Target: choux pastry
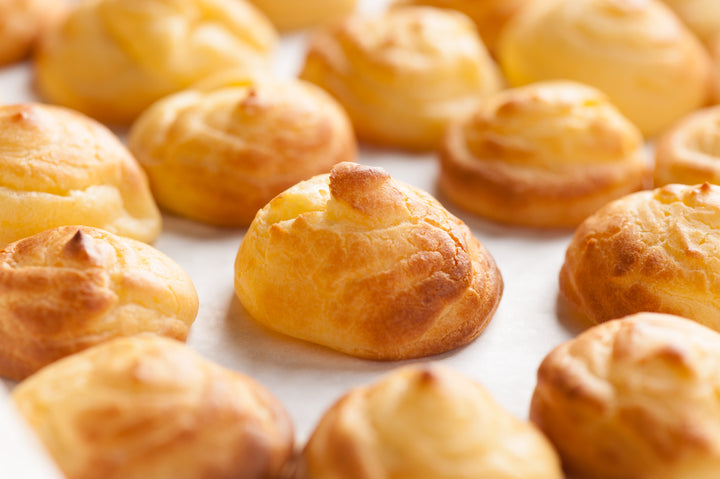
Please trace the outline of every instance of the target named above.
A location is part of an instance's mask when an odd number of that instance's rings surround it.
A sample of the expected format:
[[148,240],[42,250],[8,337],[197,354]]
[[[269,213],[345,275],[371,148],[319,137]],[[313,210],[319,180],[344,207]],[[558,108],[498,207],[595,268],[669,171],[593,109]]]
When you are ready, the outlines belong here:
[[273,23],[278,29],[285,31],[322,25],[339,19],[353,12],[358,0],[312,0],[299,2],[298,0],[251,0]]
[[46,365],[63,357],[116,337],[151,332],[185,341],[198,310],[198,298],[191,279],[173,260],[151,246],[94,228],[79,226],[64,226],[45,231],[11,244],[0,250],[0,375],[14,379],[22,379]]
[[499,222],[534,227],[573,227],[609,201],[642,188],[649,178],[649,169],[644,159],[642,134],[596,89],[572,82],[558,81],[538,83],[500,92],[487,98],[470,116],[449,125],[440,154],[441,169],[439,183],[440,189],[447,198],[470,211]]
[[501,275],[488,251],[473,236],[469,229],[426,193],[391,178],[385,170],[349,163],[339,163],[331,172],[300,183],[277,196],[258,213],[241,243],[235,263],[235,290],[241,302],[252,318],[270,329],[359,357],[383,360],[395,360],[438,354],[468,343],[478,335],[491,319],[501,297],[503,286]]
[[207,361],[179,342],[152,335],[141,335],[111,341],[72,356],[47,367],[20,384],[13,392],[12,397],[20,412],[33,428],[68,479],[222,479],[233,478],[278,479],[293,449],[293,431],[289,416],[280,402],[258,383],[248,377]]
[[469,114],[483,97],[501,88],[500,76],[469,18],[457,12],[426,7],[393,8],[378,17],[355,15],[337,24],[318,30],[311,37],[301,77],[319,85],[335,96],[348,112],[359,138],[368,142],[411,150],[430,150],[438,146],[445,127],[451,119]]
[[38,39],[55,23],[59,21],[67,6],[64,0],[0,0],[0,65],[7,64],[21,59],[28,55]]
[[716,0],[661,0],[670,7],[698,38],[707,44],[709,44],[720,35],[720,10]]

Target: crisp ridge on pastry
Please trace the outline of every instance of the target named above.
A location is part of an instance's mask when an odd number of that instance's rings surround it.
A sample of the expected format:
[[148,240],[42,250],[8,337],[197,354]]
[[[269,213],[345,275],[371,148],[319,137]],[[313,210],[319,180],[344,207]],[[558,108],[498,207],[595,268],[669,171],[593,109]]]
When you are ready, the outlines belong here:
[[716,330],[720,330],[720,298],[717,293],[720,286],[720,186],[705,184],[691,186],[672,184],[654,190],[631,194],[607,205],[585,220],[577,230],[567,249],[565,260],[560,273],[560,291],[582,316],[594,322],[600,322],[643,311],[669,313],[693,319]]
[[123,144],[106,128],[92,119],[67,109],[37,104],[0,105],[0,246],[56,226],[71,224],[83,224],[102,228],[113,233],[147,242],[154,241],[161,231],[161,217],[150,191],[145,174]]
[[152,332],[185,341],[198,310],[198,298],[191,279],[174,261],[149,245],[94,228],[79,226],[65,226],[48,230],[11,244],[0,250],[0,376],[21,380],[51,362],[104,341],[143,332]]
[[458,12],[427,7],[392,8],[382,15],[375,17],[356,15],[334,25],[320,29],[311,36],[301,77],[319,85],[335,96],[348,112],[359,138],[368,142],[415,150],[433,149],[438,145],[445,126],[451,119],[469,113],[484,96],[498,90],[501,85],[499,74],[469,18]]
[[531,405],[530,417],[557,447],[569,477],[588,479],[716,479],[720,468],[720,399],[718,395],[720,372],[720,334],[681,317],[654,313],[640,313],[598,325],[554,349],[541,364]]
[[435,365],[418,365],[394,370],[372,385],[352,389],[326,412],[305,447],[294,479],[375,479],[382,478],[405,479],[473,479],[482,478],[505,479],[559,479],[563,477],[557,455],[550,443],[533,425],[515,418],[498,404],[480,385],[449,369]]
[[248,225],[259,210],[276,195],[298,182],[329,171],[333,165],[342,161],[354,161],[356,154],[356,142],[351,124],[344,111],[329,94],[314,85],[298,80],[285,81],[266,79],[232,82],[228,73],[220,75],[225,79],[218,85],[208,78],[205,89],[193,89],[175,94],[161,100],[146,111],[133,126],[128,141],[131,150],[147,173],[154,196],[163,208],[187,217],[215,225],[232,226]]
[[36,79],[40,94],[49,101],[73,108],[105,122],[127,124],[151,104],[162,97],[185,88],[210,75],[231,67],[242,67],[251,71],[266,68],[267,59],[276,41],[276,34],[270,22],[254,7],[244,0],[83,0],[61,25],[49,33],[41,44],[36,59]]
[[546,0],[531,3],[510,21],[500,40],[499,58],[503,71],[511,85],[516,86],[543,80],[560,79],[573,80],[597,87],[608,95],[611,101],[647,136],[653,136],[687,113],[704,105],[708,99],[711,73],[708,54],[700,42],[667,7],[658,0]]
[[449,125],[441,148],[439,186],[444,195],[467,210],[499,222],[536,227],[573,227],[607,202],[642,188],[648,177],[648,169],[643,156],[643,137],[636,127],[623,117],[600,91],[574,82],[558,81],[540,83],[502,91],[487,98],[472,115]]
[[307,0],[303,1],[293,0],[249,0],[256,6],[270,19],[277,28],[283,31],[311,27],[331,22],[350,14],[356,8],[357,0]]
[[68,479],[278,479],[293,449],[293,431],[289,416],[280,402],[253,379],[210,362],[177,341],[152,335],[143,335],[111,341],[74,355],[45,368],[22,383],[13,392],[12,397],[21,414],[33,428]]
[[66,8],[65,0],[1,0],[0,5],[0,65],[10,63],[21,59],[28,55],[36,42],[55,22],[59,21]]
[[426,193],[391,178],[383,169],[342,162],[332,172],[298,184],[277,196],[257,214],[240,246],[235,263],[235,290],[244,307],[255,320],[271,329],[352,355],[371,359],[394,360],[438,354],[468,343],[478,335],[490,320],[501,297],[503,285],[500,273],[489,253],[472,235],[469,229]]

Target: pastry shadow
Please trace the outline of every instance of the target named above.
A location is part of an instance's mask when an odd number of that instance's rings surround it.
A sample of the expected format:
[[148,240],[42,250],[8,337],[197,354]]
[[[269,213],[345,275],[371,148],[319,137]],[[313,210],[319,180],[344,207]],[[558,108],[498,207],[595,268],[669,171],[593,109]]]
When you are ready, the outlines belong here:
[[574,336],[578,335],[595,325],[586,318],[582,316],[578,310],[570,303],[565,298],[558,290],[556,297],[556,316],[562,327]]

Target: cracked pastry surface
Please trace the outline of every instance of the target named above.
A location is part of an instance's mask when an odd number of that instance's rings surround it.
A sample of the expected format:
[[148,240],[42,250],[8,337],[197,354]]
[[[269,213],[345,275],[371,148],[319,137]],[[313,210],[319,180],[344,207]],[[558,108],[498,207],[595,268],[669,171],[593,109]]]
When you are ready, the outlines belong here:
[[235,262],[235,290],[244,307],[254,319],[268,328],[358,357],[392,360],[437,354],[464,345],[476,337],[490,320],[499,302],[503,286],[500,273],[491,255],[472,235],[469,229],[426,193],[391,178],[383,169],[341,162],[329,175],[322,175],[301,183],[280,194],[259,212],[241,243]]
[[229,75],[221,74],[225,79],[209,80],[206,88],[188,90],[165,98],[143,113],[131,130],[128,141],[129,147],[147,173],[154,196],[162,208],[213,225],[233,226],[249,225],[258,210],[276,195],[300,181],[330,170],[333,165],[342,161],[354,161],[357,147],[351,124],[344,111],[330,95],[315,85],[296,80],[285,81],[265,79],[232,82]]
[[48,100],[80,111],[102,121],[117,124],[128,124],[155,101],[171,93],[181,90],[210,75],[232,67],[245,68],[252,71],[265,69],[267,61],[276,41],[276,34],[270,22],[254,7],[244,0],[83,0],[59,27],[52,30],[41,44],[36,57],[36,79],[39,91]]
[[594,322],[600,322],[643,311],[662,312],[686,317],[720,331],[720,299],[717,294],[720,284],[720,186],[705,184],[692,186],[672,184],[654,190],[632,194],[610,203],[584,221],[577,230],[568,247],[560,275],[560,291],[582,316]]
[[448,120],[470,112],[483,97],[500,89],[501,81],[497,68],[490,58],[471,21],[464,15],[457,12],[427,7],[390,8],[384,15],[374,17],[355,15],[337,24],[318,30],[311,36],[301,77],[326,89],[345,107],[361,140],[410,150],[426,150],[436,148]]
[[335,21],[353,12],[357,4],[357,0],[312,0],[300,2],[296,0],[250,0],[254,5],[264,12],[277,28],[283,31],[316,26]]
[[35,43],[54,23],[59,21],[67,7],[64,0],[3,0],[0,4],[0,65],[6,64],[20,60],[29,54]]
[[105,127],[93,120],[78,113],[63,108],[37,104],[19,104],[0,107],[0,246],[56,226],[71,224],[84,224],[102,228],[116,234],[147,242],[153,241],[160,233],[162,220],[149,188],[145,174],[123,144]]
[[173,260],[151,246],[95,228],[80,226],[64,226],[45,231],[11,244],[0,250],[0,375],[14,379],[22,379],[53,361],[113,338],[147,332],[152,332],[185,341],[198,310],[197,294],[190,278]]
[[700,42],[682,23],[669,8],[657,0],[549,0],[531,3],[510,21],[501,38],[499,52],[500,64],[510,84],[516,86],[544,80],[561,79],[574,80],[596,87],[608,95],[612,103],[647,136],[654,136],[684,115],[704,105],[710,99],[711,63],[707,52]]
[[224,479],[228,478],[277,479],[292,451],[293,431],[289,416],[280,402],[253,379],[210,362],[176,341],[148,334],[115,340],[84,351],[51,365],[21,383],[13,392],[12,397],[20,412],[33,428],[68,479]]
[[609,201],[642,188],[650,177],[643,153],[643,137],[636,127],[620,114],[598,90],[575,82],[544,82],[500,92],[487,98],[472,115],[449,126],[441,148],[439,186],[444,195],[452,201],[470,211],[499,222],[536,227],[573,227]]
[[716,332],[694,322],[675,316],[653,313],[641,313],[598,325],[553,350],[541,364],[531,404],[530,417],[556,446],[569,476],[591,479],[621,478],[626,479],[714,479],[720,466],[720,400],[718,395],[720,371],[720,337]]
[[354,388],[329,409],[322,418],[303,452],[295,479],[338,479],[342,478],[365,479],[387,478],[400,479],[471,479],[485,477],[496,479],[559,479],[563,477],[557,455],[547,439],[531,424],[517,419],[505,410],[478,384],[451,370],[437,365],[420,365],[396,369],[369,386]]

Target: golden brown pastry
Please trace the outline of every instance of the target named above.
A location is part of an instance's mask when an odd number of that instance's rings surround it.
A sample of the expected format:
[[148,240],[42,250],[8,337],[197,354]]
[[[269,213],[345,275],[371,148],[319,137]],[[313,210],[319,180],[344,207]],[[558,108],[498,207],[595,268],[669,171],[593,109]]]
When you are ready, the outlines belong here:
[[720,33],[720,9],[716,0],[661,0],[670,7],[689,28],[697,36],[706,44],[710,44]]
[[468,210],[499,222],[536,227],[573,227],[609,201],[642,188],[649,176],[644,157],[642,135],[598,90],[577,83],[557,81],[538,83],[497,93],[482,103],[473,115],[451,124],[445,137],[440,155],[441,170],[439,180],[440,189],[449,199]]
[[259,384],[250,378],[207,361],[181,343],[152,335],[117,339],[69,357],[42,370],[19,385],[13,392],[13,399],[21,413],[33,428],[68,479],[224,479],[228,478],[277,479],[292,451],[293,431],[288,414],[278,400]]
[[498,90],[502,84],[499,75],[472,23],[465,15],[456,12],[426,7],[393,8],[378,17],[355,15],[338,24],[319,30],[312,35],[301,77],[323,87],[338,99],[348,112],[360,139],[374,143],[415,150],[433,149],[438,145],[445,126],[451,119],[468,114],[483,97]]
[[510,83],[516,86],[543,80],[558,79],[574,80],[594,86],[605,92],[616,106],[647,136],[653,136],[687,113],[705,104],[708,99],[711,77],[711,65],[707,52],[699,41],[664,4],[657,0],[544,0],[530,4],[511,20],[502,35],[499,51],[500,64]]
[[365,479],[389,478],[398,479],[473,479],[482,478],[505,479],[559,479],[563,477],[558,458],[552,446],[533,425],[516,419],[499,405],[480,385],[451,370],[435,365],[419,365],[394,370],[372,385],[353,389],[325,413],[303,452],[295,479],[338,479],[342,478]]
[[579,226],[567,250],[564,264],[560,273],[560,291],[582,315],[595,323],[642,311],[669,313],[693,319],[716,330],[720,330],[720,297],[717,293],[720,283],[720,186],[705,184],[692,186],[673,184],[650,191],[636,193],[612,202],[599,210]]
[[151,246],[98,229],[80,226],[64,226],[45,231],[11,244],[0,250],[0,375],[14,379],[22,379],[53,361],[113,338],[147,332],[152,332],[184,341],[198,311],[198,298],[191,279],[173,260]]
[[557,447],[569,476],[587,479],[715,479],[720,469],[720,400],[717,392],[720,387],[720,335],[698,324],[679,317],[654,313],[642,313],[598,325],[553,350],[541,364],[531,405],[530,417]]
[[114,233],[147,242],[153,241],[160,233],[161,217],[150,192],[145,174],[130,153],[112,133],[97,122],[75,112],[61,108],[36,104],[19,104],[0,107],[0,246],[56,226],[71,224],[83,224],[99,227]]
[[41,94],[52,102],[73,108],[105,122],[128,124],[148,106],[162,97],[185,88],[214,73],[233,67],[242,67],[250,71],[266,68],[267,59],[276,40],[276,34],[270,22],[254,7],[244,0],[81,0],[79,5],[58,28],[54,29],[43,41],[37,56],[36,80]]
[[22,59],[29,54],[37,39],[42,35],[54,24],[59,21],[66,8],[65,0],[0,0],[0,66]]
[[268,328],[358,357],[392,360],[437,354],[464,345],[476,337],[490,320],[499,302],[503,287],[501,275],[489,253],[472,235],[469,229],[426,193],[391,178],[383,169],[341,162],[331,172],[300,183],[277,196],[257,214],[240,246],[235,263],[235,290],[243,305],[254,319]]
[[345,113],[330,95],[314,85],[297,80],[281,81],[267,79],[232,82],[228,81],[203,90],[188,90],[163,99],[146,111],[134,125],[129,137],[129,147],[148,174],[152,191],[159,204],[170,211],[210,224],[229,226],[249,225],[258,210],[276,195],[298,182],[328,171],[338,162],[355,160],[356,143],[351,124]]
[[284,31],[315,26],[331,22],[350,14],[356,8],[357,0],[307,0],[303,1],[293,0],[249,0],[257,7],[264,12],[277,28]]

